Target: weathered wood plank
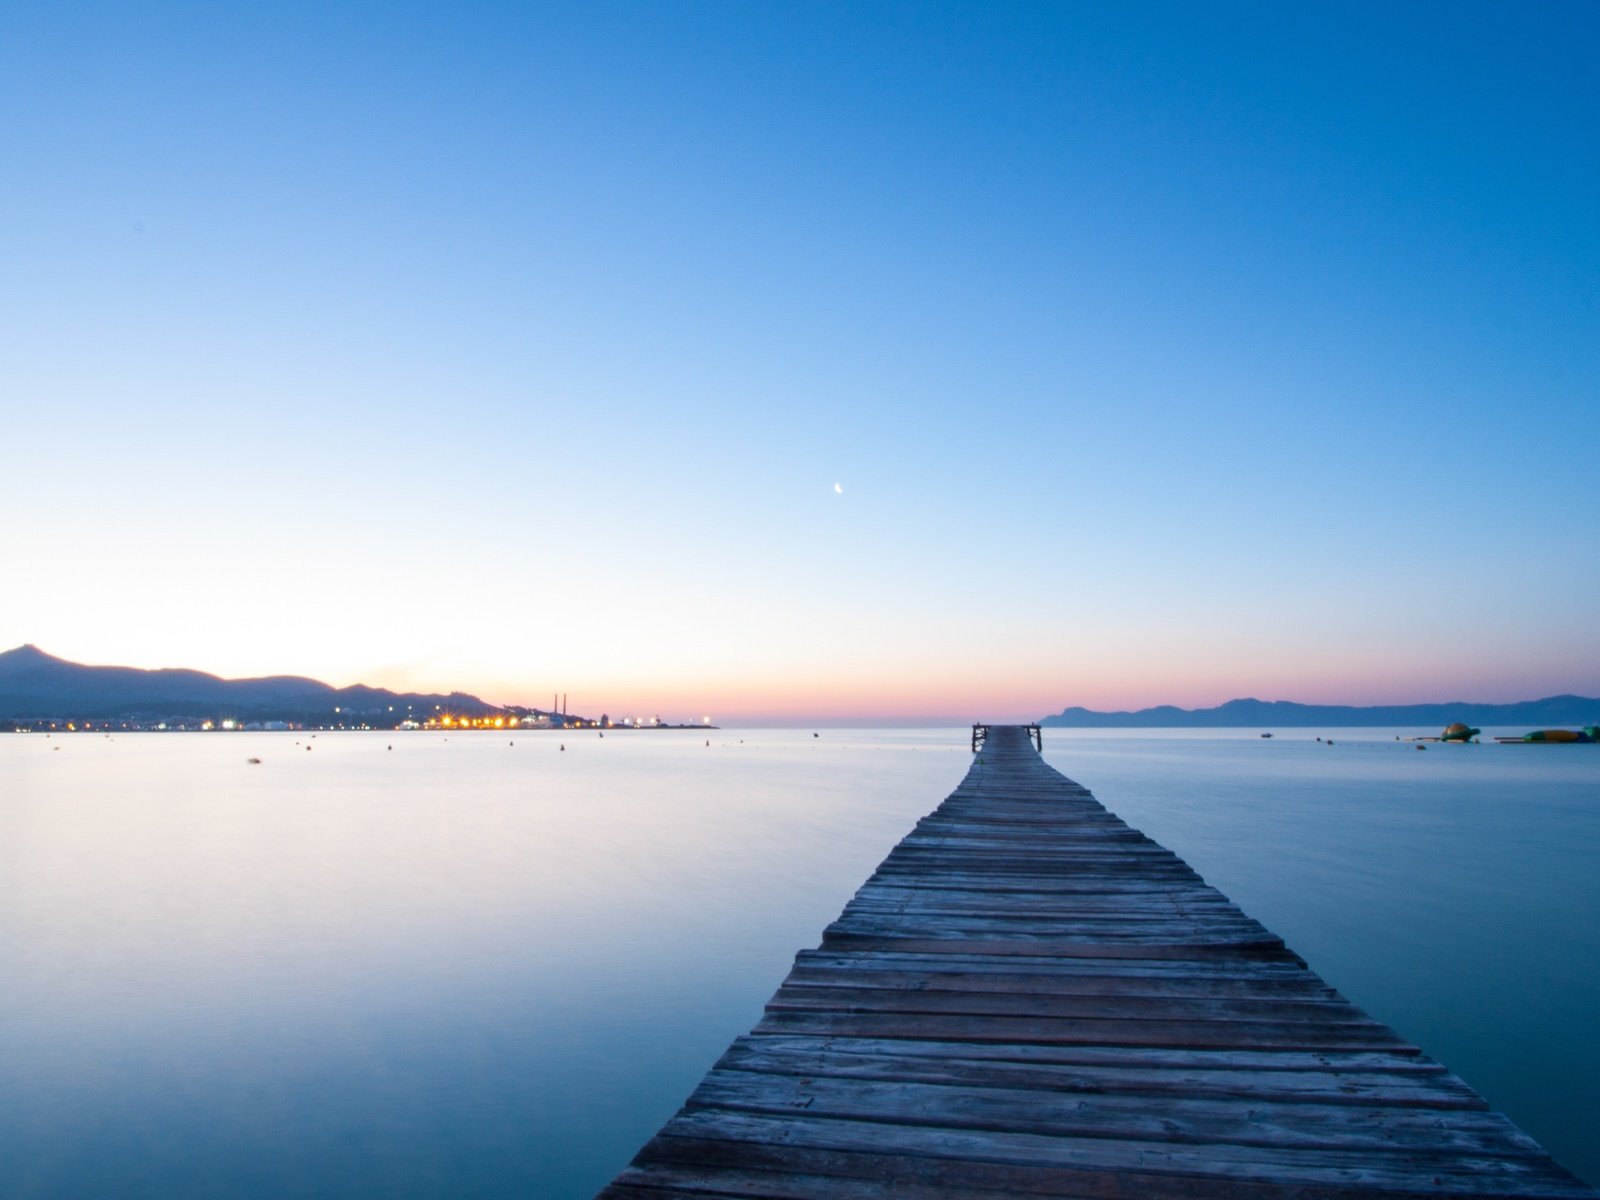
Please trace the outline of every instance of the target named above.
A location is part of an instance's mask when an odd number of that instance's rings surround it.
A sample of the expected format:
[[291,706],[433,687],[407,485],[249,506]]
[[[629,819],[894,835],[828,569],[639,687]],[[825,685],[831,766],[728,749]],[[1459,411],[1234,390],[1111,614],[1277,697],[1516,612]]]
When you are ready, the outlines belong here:
[[834,949],[889,950],[938,953],[947,949],[967,954],[1012,955],[1048,955],[1085,958],[1152,958],[1193,960],[1204,955],[1247,957],[1287,957],[1282,941],[1274,937],[1254,938],[1205,937],[1197,931],[1182,941],[1149,937],[1067,937],[1023,934],[978,936],[953,932],[942,936],[934,931],[913,932],[884,927],[872,931],[858,926],[834,925],[824,931],[823,946]]
[[1138,1183],[1123,1178],[1121,1195],[1142,1196],[1143,1176],[1178,1175],[1212,1181],[1214,1187],[1200,1194],[1221,1197],[1236,1194],[1232,1189],[1245,1182],[1270,1183],[1286,1190],[1268,1194],[1300,1196],[1302,1187],[1322,1185],[1357,1190],[1368,1187],[1429,1195],[1591,1197],[1595,1194],[1560,1169],[1545,1167],[1537,1157],[1436,1155],[1423,1151],[1301,1147],[1295,1148],[1147,1142],[1126,1138],[1084,1138],[1067,1135],[759,1114],[705,1109],[685,1111],[664,1125],[662,1138],[694,1138],[702,1143],[700,1157],[707,1157],[706,1142],[725,1141],[727,1158],[750,1166],[766,1157],[754,1148],[764,1146],[889,1154],[926,1160],[955,1160],[987,1164],[992,1170],[1007,1166],[1061,1168],[1113,1176],[1139,1175]]
[[1059,977],[1106,975],[1122,977],[1203,978],[1313,983],[1326,986],[1296,958],[1240,960],[1214,957],[1175,962],[1162,959],[1129,957],[1115,960],[1087,961],[1040,955],[1017,955],[998,960],[989,955],[963,953],[959,947],[948,947],[936,954],[901,950],[848,952],[819,948],[800,951],[795,962],[805,965],[824,965],[839,969],[958,971],[962,973],[1023,973]]
[[1179,1021],[1265,1021],[1352,1025],[1367,1028],[1385,1028],[1345,1000],[1305,1000],[1285,1002],[1277,999],[1148,996],[1144,995],[1084,996],[1069,994],[1022,994],[987,991],[930,990],[799,985],[787,981],[768,1002],[767,1011],[813,1011],[868,1012]]
[[1085,874],[1010,875],[996,876],[954,871],[931,873],[884,871],[881,867],[868,881],[876,888],[920,891],[946,888],[988,893],[1033,893],[1069,895],[1203,894],[1214,891],[1196,877],[1180,879],[1148,879],[1135,874],[1092,876]]
[[1225,915],[1135,914],[1124,917],[1111,914],[1078,917],[1070,922],[1042,914],[1010,913],[987,913],[964,916],[938,913],[866,911],[847,909],[829,930],[891,936],[1035,937],[1074,941],[1150,939],[1168,943],[1245,940],[1256,941],[1268,936],[1260,925],[1246,918]]
[[851,970],[835,967],[811,967],[798,962],[785,982],[785,987],[843,987],[925,992],[995,993],[1022,996],[1134,997],[1189,999],[1239,998],[1287,1003],[1321,1003],[1343,998],[1326,985],[1304,980],[1161,977],[1148,973],[1121,976],[1105,972],[1062,975],[1038,972],[934,970],[901,971],[885,970]]
[[1309,1101],[1286,1105],[1263,1099],[1245,1106],[1228,1099],[1167,1096],[1158,1107],[1144,1097],[1089,1093],[1062,1093],[1036,1088],[979,1087],[914,1081],[759,1073],[713,1068],[689,1099],[689,1108],[715,1108],[783,1116],[788,1114],[947,1128],[1064,1134],[1077,1138],[1120,1138],[1151,1142],[1216,1143],[1235,1147],[1400,1150],[1438,1155],[1481,1157],[1486,1154],[1539,1157],[1543,1152],[1504,1117],[1483,1109],[1462,1109],[1443,1122],[1436,1111],[1405,1107],[1328,1105]]
[[[1212,1099],[1247,1097],[1287,1103],[1309,1101],[1326,1104],[1483,1109],[1487,1104],[1461,1081],[1439,1068],[1426,1072],[1316,1068],[1298,1071],[1280,1070],[1265,1071],[1219,1065],[1202,1068],[1139,1062],[1138,1056],[1120,1052],[1113,1063],[1078,1065],[979,1058],[954,1052],[947,1055],[848,1052],[827,1039],[805,1039],[803,1048],[792,1044],[803,1039],[747,1037],[737,1040],[717,1063],[717,1068],[807,1077],[857,1078],[891,1082],[941,1083],[964,1086],[1045,1089],[1053,1093],[1125,1094]],[[972,1048],[950,1043],[952,1050]]]
[[1382,1049],[1417,1052],[1383,1025],[1314,1024],[1309,1022],[1140,1020],[1051,1017],[993,1017],[913,1013],[768,1011],[755,1027],[755,1031],[865,1037],[1016,1043],[1024,1042],[1165,1047],[1270,1048],[1315,1051],[1321,1049]]
[[951,1057],[965,1059],[1062,1065],[1111,1066],[1130,1063],[1154,1069],[1207,1071],[1216,1070],[1240,1070],[1263,1074],[1275,1072],[1379,1072],[1416,1076],[1448,1074],[1444,1066],[1423,1056],[1393,1050],[1292,1052],[1278,1049],[1178,1048],[1143,1047],[1131,1052],[1129,1047],[1016,1043],[988,1044],[927,1039],[909,1040],[858,1038],[836,1036],[767,1034],[747,1036],[762,1047],[811,1049],[824,1048],[830,1053],[899,1057]]

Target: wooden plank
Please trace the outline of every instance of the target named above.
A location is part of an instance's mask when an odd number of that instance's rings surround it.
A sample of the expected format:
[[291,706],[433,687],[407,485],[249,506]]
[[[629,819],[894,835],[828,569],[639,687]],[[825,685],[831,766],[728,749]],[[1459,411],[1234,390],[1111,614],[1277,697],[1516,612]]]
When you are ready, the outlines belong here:
[[874,885],[864,888],[847,904],[847,909],[901,913],[935,913],[943,915],[1031,913],[1045,915],[1145,914],[1155,912],[1167,917],[1221,915],[1241,918],[1242,912],[1226,898],[1201,891],[1172,889],[1164,892],[1137,894],[1055,894],[1032,892],[997,893],[949,887],[905,889]]
[[767,1011],[817,1011],[919,1013],[965,1015],[1150,1020],[1336,1023],[1384,1028],[1343,999],[1283,1001],[1277,999],[1151,996],[1141,995],[1083,996],[1071,994],[1017,994],[984,990],[974,991],[831,987],[785,983],[767,1004]]
[[[697,1197],[706,1200],[881,1200],[890,1195],[896,1200],[947,1200],[951,1193],[938,1185],[921,1185],[905,1181],[895,1183],[891,1194],[881,1180],[786,1171],[723,1169],[709,1177],[703,1168],[656,1161],[643,1166],[632,1166],[599,1196],[608,1200],[667,1200],[679,1197]],[[979,1197],[1004,1197],[1016,1194],[1004,1189],[965,1187],[962,1194]]]
[[746,1038],[764,1048],[825,1049],[831,1053],[895,1057],[956,1058],[985,1061],[1084,1066],[1113,1066],[1132,1062],[1143,1068],[1190,1071],[1241,1070],[1264,1075],[1275,1072],[1376,1072],[1410,1076],[1447,1075],[1445,1067],[1425,1057],[1394,1050],[1297,1052],[1256,1048],[1141,1048],[1131,1055],[1128,1047],[1013,1043],[989,1044],[928,1039],[908,1040],[773,1034]]
[[1088,975],[1111,975],[1116,977],[1203,978],[1324,984],[1296,958],[1238,960],[1215,957],[1174,963],[1163,959],[1130,957],[1117,960],[1087,962],[1050,956],[1017,955],[1000,961],[984,954],[964,953],[959,946],[951,946],[936,954],[910,951],[840,951],[823,948],[803,950],[796,957],[796,964],[862,971],[897,970],[958,971],[964,973],[1023,973],[1065,978]]
[[[1212,1099],[1248,1097],[1287,1103],[1313,1101],[1326,1104],[1483,1109],[1488,1106],[1464,1083],[1439,1067],[1426,1072],[1316,1068],[1301,1070],[1254,1070],[1236,1066],[1166,1066],[1156,1059],[1142,1063],[1138,1056],[1120,1052],[1111,1064],[1078,1065],[976,1057],[961,1052],[972,1047],[948,1042],[952,1052],[944,1055],[849,1052],[828,1039],[742,1038],[736,1041],[716,1064],[717,1068],[810,1077],[857,1078],[893,1082],[945,1083],[964,1086],[1046,1089],[1054,1093],[1124,1094]],[[913,1050],[927,1043],[907,1043]]]
[[[1063,975],[1001,971],[877,971],[795,966],[785,982],[784,988],[845,987],[897,991],[979,993],[1040,997],[1108,997],[1197,999],[1239,998],[1289,1004],[1343,1000],[1327,985],[1305,980],[1264,980],[1174,976],[1162,977],[1146,973],[1129,976],[1102,973]],[[1087,960],[1094,964],[1116,965],[1114,960]],[[1082,963],[1086,960],[1057,960]]]
[[985,1179],[1008,1180],[1010,1166],[1060,1168],[1118,1179],[1124,1197],[1145,1195],[1146,1176],[1186,1176],[1212,1185],[1196,1193],[1219,1198],[1237,1194],[1240,1183],[1269,1183],[1283,1190],[1268,1195],[1301,1197],[1304,1187],[1329,1186],[1355,1192],[1371,1188],[1432,1195],[1485,1196],[1593,1197],[1594,1193],[1560,1169],[1544,1167],[1537,1157],[1438,1155],[1401,1149],[1235,1146],[1078,1137],[1064,1135],[747,1113],[715,1109],[695,1109],[682,1112],[663,1127],[663,1138],[691,1138],[703,1143],[691,1157],[704,1161],[712,1157],[705,1142],[726,1141],[725,1159],[750,1164],[768,1160],[756,1147],[867,1152],[928,1160],[954,1160],[985,1165]]
[[1146,879],[1135,873],[1107,874],[1103,875],[1050,873],[1041,875],[1014,873],[995,876],[952,870],[936,874],[905,871],[885,871],[880,867],[868,881],[875,888],[913,891],[951,889],[989,893],[1008,893],[1136,895],[1143,894],[1204,894],[1214,892],[1197,877]]
[[1143,938],[1168,943],[1190,942],[1195,944],[1239,940],[1257,941],[1269,937],[1261,926],[1247,918],[1218,915],[1184,917],[1180,914],[1099,914],[1066,920],[1047,915],[1020,913],[985,913],[962,916],[952,914],[909,912],[901,913],[848,909],[829,927],[830,931],[862,933],[874,936],[1012,938],[1033,936],[1055,940],[1092,941],[1114,938],[1131,942]]
[[1497,1113],[1475,1108],[1451,1112],[1449,1121],[1441,1121],[1437,1110],[1408,1107],[1329,1105],[1311,1101],[1283,1104],[1263,1099],[1246,1106],[1227,1099],[1168,1096],[1155,1106],[1145,1097],[1089,1092],[1059,1093],[1047,1089],[988,1087],[821,1075],[801,1077],[719,1069],[711,1070],[690,1098],[688,1106],[783,1116],[800,1112],[807,1117],[902,1124],[1156,1142],[1222,1144],[1231,1147],[1255,1147],[1425,1152],[1431,1155],[1480,1158],[1486,1155],[1541,1157],[1540,1148]]
[[1205,956],[1234,955],[1241,957],[1284,956],[1282,941],[1272,936],[1254,937],[1205,936],[1201,931],[1183,931],[1183,939],[1145,935],[1070,936],[1066,935],[991,932],[988,936],[928,929],[918,932],[896,929],[885,924],[872,929],[861,923],[837,923],[824,931],[823,946],[830,948],[897,950],[936,953],[949,950],[966,954],[1015,955],[1052,955],[1064,957],[1197,959]]
[[1312,1051],[1331,1049],[1387,1049],[1399,1052],[1417,1052],[1385,1026],[1374,1023],[1368,1026],[1244,1020],[1217,1022],[1038,1017],[994,1017],[909,1013],[768,1011],[754,1028],[756,1032],[1011,1043],[1034,1042],[1041,1043],[1170,1047],[1270,1048]]
[[961,928],[962,921],[996,927],[1028,925],[1050,929],[1085,930],[1122,925],[1178,927],[1248,927],[1259,931],[1263,928],[1234,908],[1182,904],[1135,902],[1124,908],[1113,903],[1020,905],[1003,901],[975,903],[967,906],[945,901],[899,902],[870,899],[849,902],[839,919],[888,920],[929,923],[941,928]]
[[[630,1167],[600,1196],[601,1200],[949,1200],[952,1196],[980,1198],[1030,1196],[1092,1200],[1274,1200],[1285,1194],[1279,1185],[1238,1179],[1221,1184],[1211,1179],[1132,1172],[1106,1173],[821,1150],[788,1146],[763,1147],[753,1152],[736,1144],[672,1139],[653,1145],[655,1153],[647,1165]],[[1418,1191],[1302,1184],[1293,1192],[1297,1200],[1417,1200]],[[1527,1196],[1532,1193],[1481,1190],[1470,1193],[1479,1200]],[[721,1165],[732,1156],[760,1161],[757,1167]],[[831,1169],[841,1174],[812,1173]],[[672,1161],[682,1155],[688,1163]]]

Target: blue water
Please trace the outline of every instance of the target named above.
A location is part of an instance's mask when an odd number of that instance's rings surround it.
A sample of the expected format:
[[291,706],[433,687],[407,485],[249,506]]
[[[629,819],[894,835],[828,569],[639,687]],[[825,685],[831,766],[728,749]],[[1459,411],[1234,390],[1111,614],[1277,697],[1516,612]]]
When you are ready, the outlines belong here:
[[[456,734],[10,736],[0,739],[0,1179],[12,1197],[589,1197],[672,1112],[726,1043],[753,1024],[798,947],[809,946],[891,846],[959,781],[968,763],[965,731],[709,731],[705,734]],[[1424,753],[1382,731],[1250,735],[1046,731],[1046,757],[1129,821],[1180,853],[1354,1000],[1447,1063],[1581,1175],[1599,1180],[1600,874],[1600,748],[1435,746]]]

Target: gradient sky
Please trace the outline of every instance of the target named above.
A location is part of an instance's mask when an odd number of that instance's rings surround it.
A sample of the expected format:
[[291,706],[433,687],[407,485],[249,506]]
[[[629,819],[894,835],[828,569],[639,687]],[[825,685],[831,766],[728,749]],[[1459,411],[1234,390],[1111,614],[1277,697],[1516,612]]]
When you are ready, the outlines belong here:
[[507,703],[570,693],[572,710],[738,719],[1034,718],[1065,706],[1204,705],[1236,696],[1355,703],[1600,694],[1600,542],[1595,529],[1600,453],[1600,4],[1508,4],[76,4],[69,0],[0,9],[0,509],[6,516],[0,647],[29,642],[76,660],[471,691]]

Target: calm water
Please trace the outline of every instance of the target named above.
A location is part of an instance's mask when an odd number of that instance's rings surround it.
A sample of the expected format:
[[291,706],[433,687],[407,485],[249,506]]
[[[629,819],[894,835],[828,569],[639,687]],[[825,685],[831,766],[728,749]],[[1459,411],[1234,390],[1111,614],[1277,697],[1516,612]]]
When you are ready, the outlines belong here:
[[[969,760],[963,731],[722,732],[452,737],[421,734],[4,737],[0,743],[0,1177],[7,1197],[588,1197],[674,1109],[729,1040],[751,1026],[798,948],[810,945],[889,848],[960,780]],[[1600,870],[1600,750],[1586,747],[1410,746],[1383,732],[1335,731],[1332,747],[1299,730],[1277,736],[1046,731],[1046,757],[1126,819],[1182,854],[1351,998],[1446,1062],[1580,1174],[1600,1180]]]

